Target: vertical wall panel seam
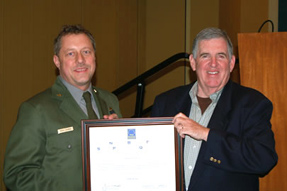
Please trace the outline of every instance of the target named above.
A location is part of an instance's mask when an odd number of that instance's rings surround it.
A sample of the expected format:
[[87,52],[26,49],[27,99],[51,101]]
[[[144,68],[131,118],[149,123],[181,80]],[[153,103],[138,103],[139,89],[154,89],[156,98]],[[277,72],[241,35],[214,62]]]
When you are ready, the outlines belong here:
[[[0,22],[1,26],[0,27],[1,30],[0,43],[1,48],[0,49],[1,50],[0,57],[0,87],[2,94],[1,92],[0,99],[0,141],[1,145],[0,152],[0,166],[1,164],[0,171],[1,175],[3,174],[4,153],[4,124],[3,120],[4,108],[3,109],[4,98],[3,94],[4,88],[4,79],[3,75],[4,63],[4,47],[3,43],[4,35],[4,0],[0,0],[0,9],[1,7],[0,14],[1,12],[0,17],[1,21]],[[0,188],[1,190],[4,189],[4,184],[2,176],[1,176],[0,184]]]

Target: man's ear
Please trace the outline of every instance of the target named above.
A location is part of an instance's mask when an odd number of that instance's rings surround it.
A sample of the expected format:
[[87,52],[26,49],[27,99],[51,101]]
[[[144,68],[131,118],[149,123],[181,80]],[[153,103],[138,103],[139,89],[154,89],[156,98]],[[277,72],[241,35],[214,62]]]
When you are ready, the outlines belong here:
[[196,63],[194,58],[192,54],[191,53],[189,57],[190,65],[193,71],[197,70],[196,69]]
[[233,70],[235,65],[235,61],[236,59],[234,55],[233,55],[230,62],[230,74]]
[[53,61],[55,65],[59,70],[60,68],[60,61],[58,56],[56,55],[53,56]]

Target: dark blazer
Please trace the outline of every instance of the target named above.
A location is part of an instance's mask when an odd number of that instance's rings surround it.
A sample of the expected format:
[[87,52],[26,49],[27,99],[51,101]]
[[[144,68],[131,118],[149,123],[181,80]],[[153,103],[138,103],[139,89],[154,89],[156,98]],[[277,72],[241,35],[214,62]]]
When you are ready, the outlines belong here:
[[[229,81],[224,88],[221,96],[213,113],[208,125],[210,131],[207,142],[203,141],[191,180],[188,191],[207,191],[211,190],[216,191],[259,191],[259,178],[265,175],[276,165],[278,158],[275,149],[275,144],[274,135],[271,129],[270,119],[272,114],[273,107],[271,102],[263,95],[259,92],[253,89],[241,86],[231,81]],[[166,92],[156,97],[151,116],[156,117],[169,117],[174,116],[178,113],[181,112],[188,116],[192,104],[189,92],[193,84],[182,86]]]
[[[10,190],[15,191],[19,190],[24,191],[78,191],[82,190],[82,160],[81,137],[81,120],[88,118],[58,77],[56,81],[52,87],[24,102],[20,107],[16,123],[12,131],[7,145],[5,158],[4,171],[4,183]],[[106,114],[112,111],[116,113],[121,117],[118,101],[115,95],[99,88],[95,88],[97,93],[93,92],[95,96],[99,98],[96,101],[101,118]],[[69,132],[57,133],[59,131],[70,128]]]

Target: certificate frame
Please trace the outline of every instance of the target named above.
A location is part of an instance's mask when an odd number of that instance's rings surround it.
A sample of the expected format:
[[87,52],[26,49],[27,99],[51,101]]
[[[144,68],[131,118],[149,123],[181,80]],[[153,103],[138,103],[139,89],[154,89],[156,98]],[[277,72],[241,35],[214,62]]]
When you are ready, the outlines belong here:
[[[142,134],[147,137],[151,138],[153,146],[148,148],[152,149],[150,148],[164,148],[162,150],[158,150],[158,153],[148,151],[143,155],[139,155],[139,157],[145,157],[152,155],[150,158],[155,158],[159,161],[166,161],[167,156],[172,156],[175,158],[168,157],[167,173],[166,169],[160,168],[161,165],[152,165],[153,174],[159,173],[163,175],[172,179],[172,181],[168,181],[163,178],[161,185],[152,185],[155,178],[151,179],[151,183],[145,183],[142,190],[152,190],[154,189],[147,189],[147,185],[161,187],[168,186],[173,187],[169,190],[176,191],[183,191],[183,181],[182,144],[182,140],[176,131],[172,122],[172,117],[161,117],[157,118],[125,118],[109,120],[104,119],[98,120],[81,120],[82,130],[82,145],[83,179],[83,191],[89,191],[98,190],[104,180],[97,183],[95,177],[104,176],[96,173],[102,172],[96,167],[108,166],[105,172],[114,169],[119,169],[119,166],[111,167],[114,163],[99,165],[99,161],[109,161],[108,154],[97,154],[103,151],[108,147],[104,146],[108,142],[113,144],[118,141],[116,140],[101,139],[100,137],[109,137],[109,139],[116,139],[106,135],[108,131],[110,136],[115,131],[119,137],[125,132],[127,140],[131,139],[129,144],[134,144],[137,138]],[[130,174],[121,173],[121,178],[127,176],[126,180],[135,179],[142,179],[135,176],[135,177],[128,177]],[[133,149],[142,149],[147,147],[141,147],[135,148],[123,145],[122,147],[127,147],[130,149],[131,153],[138,152],[138,150],[134,151]],[[131,158],[131,163],[136,165],[137,161],[141,161],[141,159],[133,160],[133,156],[129,156],[129,161]],[[154,135],[150,137],[148,132],[151,132],[152,129],[152,134],[157,134],[159,141],[154,138]],[[164,127],[164,132],[168,132],[168,136],[163,135],[158,133],[162,133]],[[118,188],[106,188],[106,190],[121,190]],[[127,155],[120,154],[117,158]],[[170,147],[161,147],[166,144]],[[131,190],[137,190],[134,186]],[[131,185],[128,180],[126,184]],[[164,150],[166,154],[165,156],[162,151]],[[150,179],[149,175],[146,179]],[[169,183],[165,185],[165,181]],[[155,190],[160,190],[157,187]],[[171,183],[172,186],[167,185]],[[117,185],[116,186],[121,187],[121,185]],[[115,148],[117,149],[118,144]],[[98,146],[99,144],[103,146]],[[106,156],[107,158],[102,158]]]

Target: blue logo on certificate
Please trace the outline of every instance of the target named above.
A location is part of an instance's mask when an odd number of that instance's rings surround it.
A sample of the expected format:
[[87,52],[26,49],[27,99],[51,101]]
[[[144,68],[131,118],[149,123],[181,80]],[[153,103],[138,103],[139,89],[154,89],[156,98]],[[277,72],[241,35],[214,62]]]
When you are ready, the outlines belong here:
[[136,129],[128,129],[128,139],[136,139]]

